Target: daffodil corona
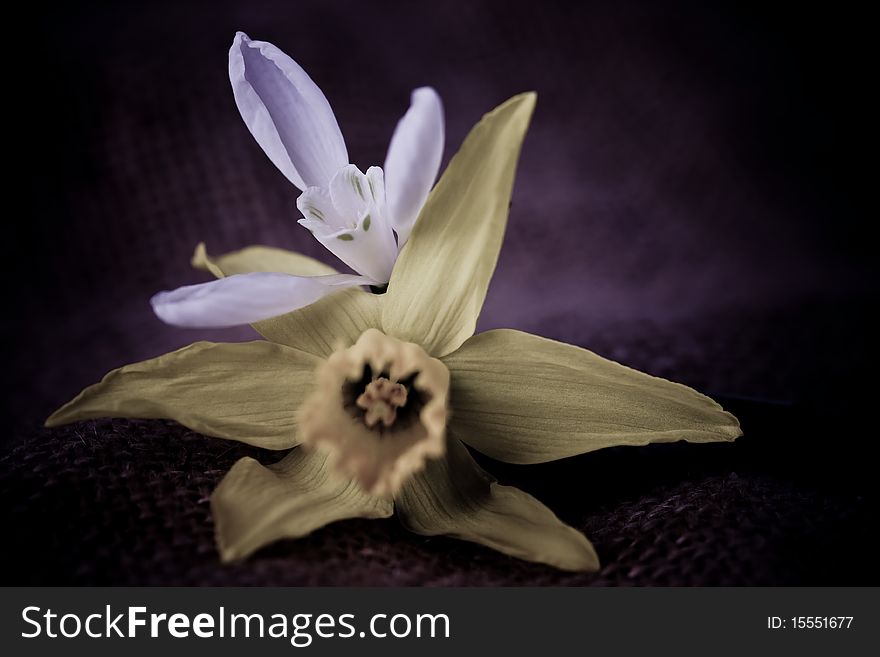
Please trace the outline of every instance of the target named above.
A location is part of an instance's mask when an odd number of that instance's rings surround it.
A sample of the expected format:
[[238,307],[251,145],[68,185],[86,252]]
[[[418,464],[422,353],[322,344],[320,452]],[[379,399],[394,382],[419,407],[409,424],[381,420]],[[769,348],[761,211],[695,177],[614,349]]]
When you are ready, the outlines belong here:
[[[692,388],[644,374],[580,348],[509,329],[473,334],[502,243],[517,158],[536,101],[533,93],[514,97],[485,116],[472,130],[431,193],[393,267],[385,294],[372,294],[356,287],[338,291],[295,311],[253,324],[266,340],[235,344],[199,343],[158,358],[115,370],[49,417],[48,426],[98,417],[170,418],[205,434],[289,452],[278,462],[265,467],[250,457],[239,460],[211,496],[218,547],[223,560],[242,559],[273,540],[301,537],[329,523],[347,518],[382,518],[395,514],[407,528],[420,535],[446,535],[475,542],[515,557],[570,570],[596,570],[600,563],[590,542],[527,492],[499,484],[475,462],[466,445],[500,461],[524,464],[545,462],[612,446],[684,440],[696,442],[729,441],[740,435],[738,420]],[[200,248],[195,262],[220,276],[264,269],[267,257],[289,274],[301,275],[321,268],[308,258],[275,250],[247,249],[212,259]]]
[[407,478],[424,467],[426,458],[438,458],[444,454],[449,384],[449,372],[442,362],[431,357],[418,345],[399,341],[372,328],[365,331],[353,346],[336,350],[316,371],[316,389],[305,401],[299,411],[298,418],[303,444],[328,452],[336,469],[356,480],[365,491],[375,495],[395,494]]

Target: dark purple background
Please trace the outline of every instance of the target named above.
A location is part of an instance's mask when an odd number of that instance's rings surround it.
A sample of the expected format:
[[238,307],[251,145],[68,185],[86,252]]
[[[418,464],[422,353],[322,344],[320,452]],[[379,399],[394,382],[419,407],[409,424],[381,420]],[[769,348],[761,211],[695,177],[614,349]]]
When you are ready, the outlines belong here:
[[[60,9],[32,2],[17,24],[7,24],[7,163],[25,175],[8,183],[24,208],[6,213],[9,304],[2,323],[8,449],[0,457],[0,525],[16,528],[1,546],[8,580],[27,583],[240,584],[697,584],[866,583],[877,579],[867,534],[876,516],[872,449],[876,422],[862,423],[876,404],[876,384],[862,385],[875,330],[877,244],[871,237],[873,106],[866,101],[870,21],[838,3],[833,14],[796,3],[754,7],[738,2],[293,2],[81,3]],[[112,368],[202,339],[243,339],[251,330],[191,331],[165,326],[153,316],[147,301],[155,291],[208,279],[188,266],[193,246],[201,240],[217,253],[261,242],[334,261],[295,221],[297,192],[260,151],[237,114],[226,73],[226,52],[237,28],[278,45],[305,67],[331,100],[356,165],[381,164],[392,131],[416,85],[434,85],[446,103],[448,159],[479,116],[513,94],[534,88],[540,99],[521,158],[508,232],[479,327],[511,326],[579,344],[620,361],[718,395],[742,420],[746,435],[733,445],[669,445],[610,450],[531,469],[489,464],[503,481],[523,486],[594,540],[605,565],[597,576],[568,576],[452,540],[413,538],[394,522],[339,523],[296,543],[282,543],[234,569],[217,566],[207,496],[235,459],[247,453],[271,461],[269,454],[204,438],[165,422],[97,422],[50,431],[37,429],[47,413]]]
[[[12,102],[19,121],[7,127],[25,142],[13,157],[26,163],[28,209],[6,220],[13,232],[14,290],[22,293],[6,323],[15,340],[12,392],[14,417],[30,425],[109,369],[203,338],[236,339],[251,333],[189,331],[168,327],[154,318],[146,300],[158,290],[207,279],[187,265],[193,245],[204,239],[213,253],[265,242],[334,261],[295,221],[297,192],[270,163],[245,129],[233,102],[226,71],[226,53],[236,28],[273,42],[300,62],[323,89],[336,112],[354,162],[363,168],[382,163],[392,128],[407,106],[410,89],[426,83],[435,86],[446,103],[448,159],[479,116],[514,93],[534,88],[540,100],[522,155],[507,235],[480,327],[510,326],[584,344],[626,361],[628,333],[650,342],[716,331],[732,338],[811,303],[857,296],[871,284],[859,187],[869,174],[851,157],[860,151],[864,52],[859,18],[784,9],[750,11],[737,4],[472,2],[308,2],[112,3],[43,10],[20,33]],[[791,398],[798,384],[794,377],[780,387],[759,376],[747,383],[709,361],[687,382],[712,386],[712,392]],[[693,358],[717,361],[723,354],[697,351]],[[776,357],[771,349],[751,354],[756,360]]]

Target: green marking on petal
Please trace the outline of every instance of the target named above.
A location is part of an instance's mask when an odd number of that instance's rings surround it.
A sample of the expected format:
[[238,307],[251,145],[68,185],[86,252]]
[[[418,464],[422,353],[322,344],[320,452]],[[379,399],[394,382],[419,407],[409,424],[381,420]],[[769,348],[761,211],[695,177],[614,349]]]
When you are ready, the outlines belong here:
[[376,194],[373,181],[368,176],[367,180],[370,191],[371,194],[374,199],[376,199]]
[[313,206],[308,206],[308,211],[317,219],[323,221],[325,220],[323,213],[319,210]]
[[365,200],[363,189],[361,185],[360,180],[354,175],[350,176],[350,181],[358,196],[363,200]]
[[371,219],[370,215],[367,215],[363,221],[363,229],[365,232],[369,230],[371,223]]
[[353,241],[355,237],[351,234],[342,234],[337,237],[339,240],[344,241]]

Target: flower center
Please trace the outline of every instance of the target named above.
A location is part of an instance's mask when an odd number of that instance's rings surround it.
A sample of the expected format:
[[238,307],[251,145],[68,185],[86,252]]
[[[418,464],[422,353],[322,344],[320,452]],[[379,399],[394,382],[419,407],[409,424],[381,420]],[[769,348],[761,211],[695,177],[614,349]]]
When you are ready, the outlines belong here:
[[365,411],[364,422],[368,428],[373,428],[380,422],[387,428],[393,425],[397,417],[397,409],[402,407],[406,404],[408,395],[406,387],[400,383],[391,381],[384,377],[376,377],[366,387],[364,391],[356,400],[356,405]]
[[373,495],[394,495],[411,475],[423,468],[427,459],[440,458],[446,450],[446,423],[448,411],[449,371],[441,361],[431,357],[418,345],[401,341],[374,329],[367,329],[351,347],[337,349],[316,370],[316,387],[296,413],[303,447],[323,450],[331,456],[336,470],[357,482],[362,489]]

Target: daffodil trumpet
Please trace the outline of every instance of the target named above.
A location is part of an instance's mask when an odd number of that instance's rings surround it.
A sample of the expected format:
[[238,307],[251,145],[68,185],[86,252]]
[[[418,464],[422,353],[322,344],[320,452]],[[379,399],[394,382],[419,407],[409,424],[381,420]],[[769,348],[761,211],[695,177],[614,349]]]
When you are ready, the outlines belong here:
[[[384,518],[395,514],[406,527],[420,535],[446,535],[482,544],[511,556],[574,571],[595,571],[600,563],[590,542],[527,492],[500,484],[477,464],[465,445],[501,461],[522,464],[542,463],[613,446],[685,440],[695,442],[731,441],[741,434],[737,420],[709,398],[688,387],[630,369],[581,348],[513,330],[474,331],[501,246],[518,156],[535,103],[535,94],[525,92],[498,106],[474,127],[429,196],[393,269],[384,295],[353,287],[338,291],[290,313],[253,324],[266,340],[235,344],[197,343],[175,352],[115,370],[49,417],[48,426],[101,417],[170,418],[204,434],[288,452],[279,462],[266,466],[249,457],[237,461],[211,497],[219,553],[224,561],[242,559],[275,540],[303,536],[329,523],[348,518]],[[264,251],[247,250],[212,259],[201,249],[197,262],[220,276],[265,265]],[[276,253],[275,265],[288,274],[302,275],[314,261]]]

